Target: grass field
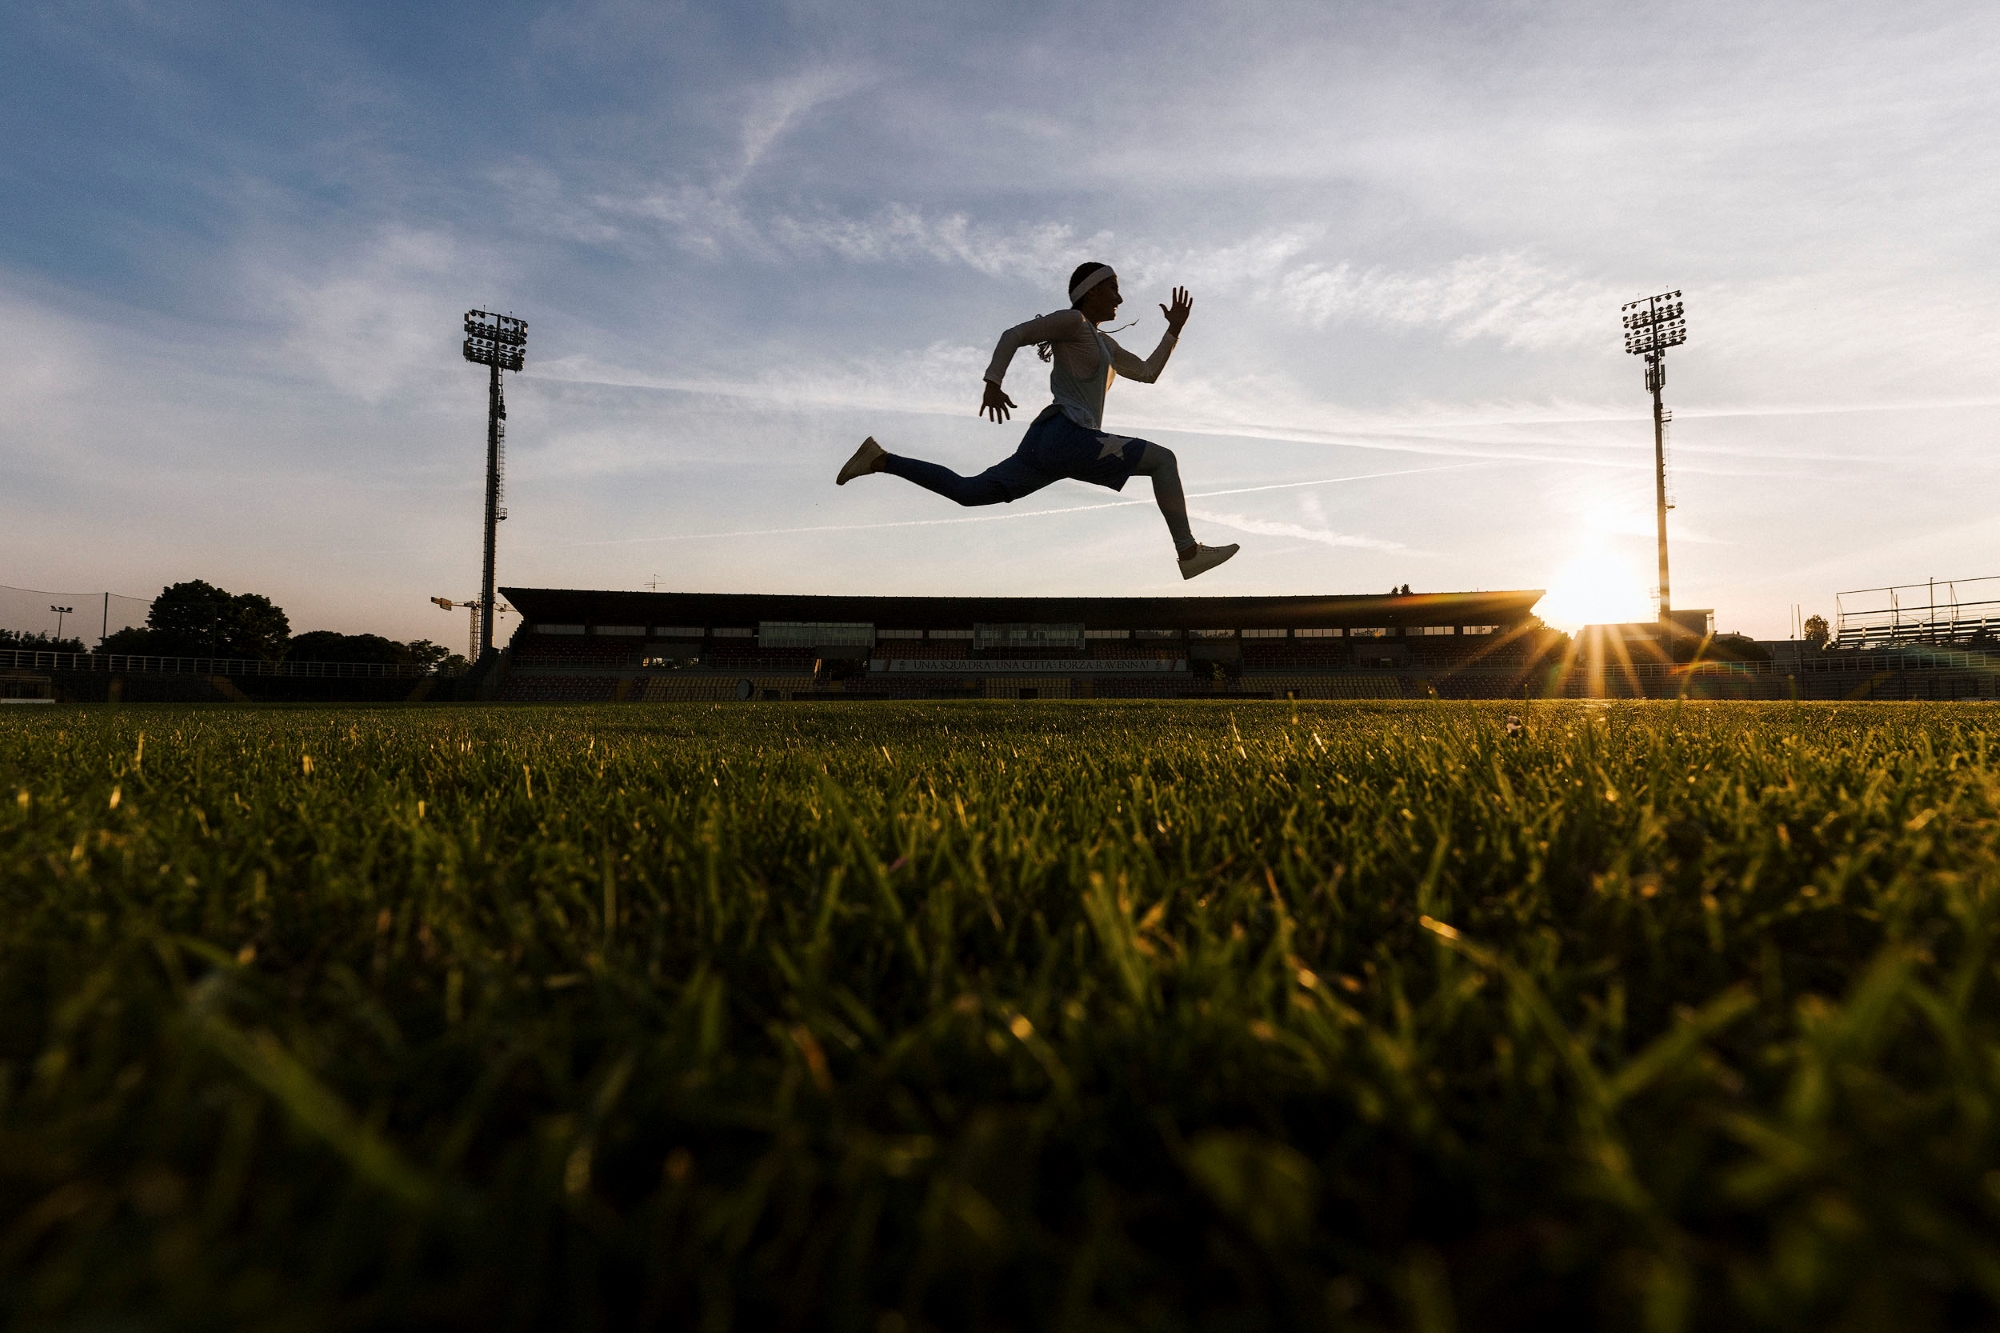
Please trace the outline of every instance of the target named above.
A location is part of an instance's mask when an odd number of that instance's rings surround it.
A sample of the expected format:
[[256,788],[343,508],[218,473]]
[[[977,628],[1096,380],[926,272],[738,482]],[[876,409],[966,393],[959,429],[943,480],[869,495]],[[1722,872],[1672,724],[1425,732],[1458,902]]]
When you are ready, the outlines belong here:
[[60,709],[0,720],[0,1311],[11,1326],[81,1328],[940,1328],[1780,1329],[1992,1327],[2000,1315],[1999,709],[1962,705],[983,704],[473,709]]

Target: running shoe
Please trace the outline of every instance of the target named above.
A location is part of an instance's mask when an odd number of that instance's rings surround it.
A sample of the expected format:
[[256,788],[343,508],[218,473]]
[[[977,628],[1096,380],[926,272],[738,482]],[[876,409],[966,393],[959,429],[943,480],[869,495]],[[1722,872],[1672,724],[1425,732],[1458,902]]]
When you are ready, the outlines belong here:
[[1240,548],[1239,544],[1216,547],[1197,544],[1193,552],[1179,559],[1179,567],[1184,580],[1191,579],[1220,565],[1234,556]]
[[887,452],[870,435],[860,446],[838,473],[836,484],[843,486],[853,478],[881,470],[881,460],[887,457]]

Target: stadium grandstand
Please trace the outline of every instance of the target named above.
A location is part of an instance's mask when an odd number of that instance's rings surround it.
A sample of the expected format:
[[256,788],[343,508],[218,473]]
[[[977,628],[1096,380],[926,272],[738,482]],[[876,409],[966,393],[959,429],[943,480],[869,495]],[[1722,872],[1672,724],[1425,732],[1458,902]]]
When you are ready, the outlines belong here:
[[420,665],[182,658],[0,647],[0,703],[573,702],[1000,698],[1493,699],[1507,698],[2000,699],[2000,617],[1991,594],[1966,582],[1886,598],[1843,594],[1841,629],[1824,648],[1803,642],[1758,643],[1763,660],[1708,651],[1717,638],[1709,612],[1678,612],[1671,654],[1657,625],[1587,626],[1575,639],[1541,625],[1537,590],[1374,596],[1115,598],[824,597],[507,588],[502,592],[524,616],[510,643],[461,676]]
[[1567,641],[1533,617],[1539,590],[1378,596],[1119,598],[868,597],[706,594],[506,588],[502,593],[524,616],[506,654],[495,698],[518,701],[791,699],[1244,697],[1299,698],[1518,697],[1539,680]]

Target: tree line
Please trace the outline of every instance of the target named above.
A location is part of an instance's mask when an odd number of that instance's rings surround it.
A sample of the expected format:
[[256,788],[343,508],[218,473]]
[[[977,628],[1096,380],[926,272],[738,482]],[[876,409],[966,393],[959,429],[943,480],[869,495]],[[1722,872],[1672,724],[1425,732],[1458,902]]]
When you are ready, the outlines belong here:
[[[403,642],[372,634],[350,634],[321,630],[292,635],[286,613],[263,594],[233,594],[200,579],[168,585],[150,606],[146,625],[122,629],[105,637],[98,650],[107,653],[159,656],[366,663],[428,667],[450,672],[463,669],[466,659],[424,638]],[[53,641],[49,636],[7,635],[0,631],[0,646],[12,646],[4,640],[18,638],[20,647],[51,651],[85,651],[80,640]]]

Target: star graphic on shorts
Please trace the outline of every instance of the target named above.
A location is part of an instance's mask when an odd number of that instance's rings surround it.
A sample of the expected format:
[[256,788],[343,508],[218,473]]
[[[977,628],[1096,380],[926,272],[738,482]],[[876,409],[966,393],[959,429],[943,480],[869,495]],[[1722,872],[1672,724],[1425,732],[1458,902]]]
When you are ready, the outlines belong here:
[[1108,458],[1121,456],[1125,446],[1131,442],[1129,438],[1112,436],[1107,434],[1099,436],[1101,447],[1100,460]]

